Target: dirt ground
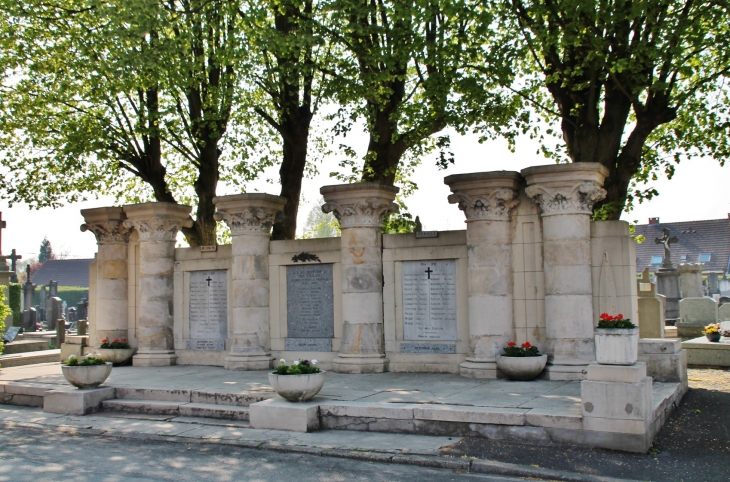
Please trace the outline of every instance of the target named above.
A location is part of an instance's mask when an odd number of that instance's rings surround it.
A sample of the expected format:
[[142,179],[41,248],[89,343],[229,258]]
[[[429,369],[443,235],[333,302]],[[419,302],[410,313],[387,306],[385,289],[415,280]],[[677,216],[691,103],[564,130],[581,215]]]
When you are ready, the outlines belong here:
[[728,481],[730,477],[725,461],[730,455],[730,370],[708,369],[688,369],[690,390],[655,439],[652,449],[646,454],[633,454],[597,449],[589,449],[574,447],[540,446],[497,442],[484,439],[468,438],[445,450],[449,455],[482,458],[588,474],[640,480],[663,481]]

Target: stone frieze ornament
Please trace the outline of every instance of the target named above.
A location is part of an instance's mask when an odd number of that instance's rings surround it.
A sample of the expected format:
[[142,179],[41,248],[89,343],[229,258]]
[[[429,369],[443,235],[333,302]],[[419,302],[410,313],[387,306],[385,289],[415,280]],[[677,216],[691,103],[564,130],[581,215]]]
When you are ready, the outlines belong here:
[[242,234],[269,234],[277,213],[281,209],[276,209],[260,207],[250,207],[244,209],[240,212],[234,213],[219,210],[214,216],[216,221],[224,221],[229,227],[233,235]]
[[154,216],[145,220],[136,220],[128,219],[124,221],[123,226],[127,228],[133,228],[138,231],[140,240],[165,241],[175,241],[178,231],[184,227],[188,228],[193,226],[193,221],[189,218],[183,221],[170,219],[162,216]]
[[593,205],[606,197],[606,191],[593,181],[585,181],[578,183],[571,187],[554,189],[541,186],[540,184],[528,186],[525,190],[526,194],[542,207],[543,216],[549,215],[562,214],[592,214]]
[[110,219],[105,222],[95,223],[85,223],[80,226],[81,231],[84,232],[88,231],[94,234],[98,243],[125,243],[129,241],[129,238],[133,229],[124,225],[124,221],[117,219]]
[[473,197],[463,193],[454,193],[448,196],[449,203],[458,205],[459,209],[464,212],[468,222],[478,220],[508,221],[512,210],[519,204],[519,199],[516,198],[517,192],[511,189],[497,189],[486,195]]
[[321,207],[324,213],[333,213],[339,222],[341,228],[366,227],[381,228],[384,215],[391,213],[395,213],[399,211],[399,206],[394,202],[389,202],[382,199],[370,198],[369,199],[359,200],[354,203],[348,204],[342,204],[334,202],[327,202]]

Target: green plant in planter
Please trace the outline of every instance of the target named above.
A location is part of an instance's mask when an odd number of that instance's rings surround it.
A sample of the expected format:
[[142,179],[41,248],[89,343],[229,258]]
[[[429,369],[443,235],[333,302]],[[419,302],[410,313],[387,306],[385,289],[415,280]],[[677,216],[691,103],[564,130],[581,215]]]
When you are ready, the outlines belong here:
[[535,346],[528,342],[523,343],[521,346],[517,346],[515,342],[510,341],[504,349],[504,356],[511,357],[533,357],[540,356],[539,349]]
[[313,374],[318,373],[321,371],[316,365],[318,360],[302,360],[294,361],[291,365],[287,365],[286,360],[281,359],[279,364],[275,369],[275,373],[278,375],[290,375]]
[[131,348],[126,338],[122,338],[121,340],[115,339],[109,343],[109,340],[105,338],[101,342],[100,348],[105,349],[127,349]]
[[627,329],[636,328],[636,324],[632,323],[630,319],[625,319],[621,313],[615,316],[612,316],[606,313],[601,313],[599,321],[598,328],[617,329]]
[[93,355],[88,355],[80,360],[74,355],[72,355],[64,362],[66,366],[88,366],[103,365],[107,363],[101,358]]

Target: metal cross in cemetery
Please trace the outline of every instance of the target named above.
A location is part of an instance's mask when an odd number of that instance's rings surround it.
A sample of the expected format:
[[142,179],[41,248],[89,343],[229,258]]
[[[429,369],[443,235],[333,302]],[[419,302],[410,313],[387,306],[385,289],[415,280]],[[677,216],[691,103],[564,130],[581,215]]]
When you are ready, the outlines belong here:
[[430,267],[429,266],[425,272],[427,273],[429,281],[431,279],[430,276],[432,272],[433,274],[433,269],[432,271]]
[[663,267],[671,269],[673,266],[671,261],[671,257],[670,246],[678,242],[678,238],[675,236],[669,237],[670,230],[667,228],[663,228],[663,236],[655,239],[655,243],[663,245],[664,249],[664,258]]

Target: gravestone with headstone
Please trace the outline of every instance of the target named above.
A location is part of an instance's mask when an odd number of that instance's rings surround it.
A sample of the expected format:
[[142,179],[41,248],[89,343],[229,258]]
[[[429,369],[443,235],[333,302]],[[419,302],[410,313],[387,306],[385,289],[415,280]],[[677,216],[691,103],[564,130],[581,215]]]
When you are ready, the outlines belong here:
[[676,322],[678,336],[684,339],[690,339],[702,336],[702,331],[705,326],[711,323],[716,323],[718,319],[718,303],[710,298],[688,298],[680,300],[680,313],[681,319]]
[[40,289],[39,304],[37,308],[40,314],[40,321],[47,321],[48,296],[47,288],[46,285],[42,285]]
[[656,285],[651,282],[649,268],[645,268],[640,279],[637,281],[639,328],[639,334],[640,338],[664,338],[665,316],[665,297],[656,293]]
[[285,341],[285,350],[290,351],[312,351],[327,352],[332,351],[332,340],[334,333],[333,264],[313,264],[300,266],[287,266],[287,337]]
[[2,336],[2,338],[5,343],[9,343],[13,342],[21,330],[21,327],[9,327],[6,331]]
[[76,306],[77,314],[77,316],[79,320],[83,320],[87,318],[87,314],[88,300],[84,298],[78,302]]
[[62,319],[62,300],[57,297],[52,297],[48,300],[51,308],[47,312],[47,329],[52,331],[57,329],[56,328],[58,320]]
[[88,321],[84,319],[80,319],[77,323],[77,335],[80,336],[86,336],[87,334]]
[[455,343],[432,343],[434,342],[453,341],[457,340],[456,299],[456,264],[454,260],[439,260],[435,261],[411,261],[402,263],[402,284],[404,340],[401,344],[401,353],[455,353]]
[[48,288],[49,294],[50,297],[54,297],[58,296],[58,282],[54,280],[49,280]]
[[722,322],[726,321],[730,321],[730,303],[725,303],[718,307],[718,321]]
[[225,350],[225,342],[228,336],[227,309],[227,270],[215,270],[213,271],[196,271],[190,273],[189,290],[189,312],[190,334],[186,347],[190,350]]
[[682,299],[689,298],[698,298],[704,296],[704,290],[702,278],[702,273],[705,267],[705,263],[680,263],[677,268],[680,276],[680,287]]
[[59,318],[62,311],[57,314],[59,316],[56,318],[51,317],[53,308],[52,303],[53,298],[57,296],[57,282],[53,280],[50,280],[47,289],[47,294],[45,307],[46,311],[46,319],[49,329],[54,330],[56,321]]
[[77,321],[76,310],[77,309],[72,307],[67,309],[67,317],[68,321],[73,322]]
[[673,325],[680,316],[679,309],[679,300],[681,300],[679,278],[679,272],[674,266],[671,260],[671,245],[678,242],[678,238],[674,236],[670,236],[670,230],[667,228],[663,228],[663,236],[655,239],[655,243],[663,245],[664,249],[664,260],[661,268],[658,269],[656,274],[657,280],[657,292],[666,297],[665,310],[665,317],[668,324]]
[[35,308],[32,307],[27,310],[23,311],[23,327],[25,331],[32,332],[36,331],[37,316],[37,312]]
[[35,300],[35,290],[36,286],[31,282],[30,269],[30,264],[26,268],[26,281],[23,285],[23,310],[25,311],[30,309],[34,306]]

